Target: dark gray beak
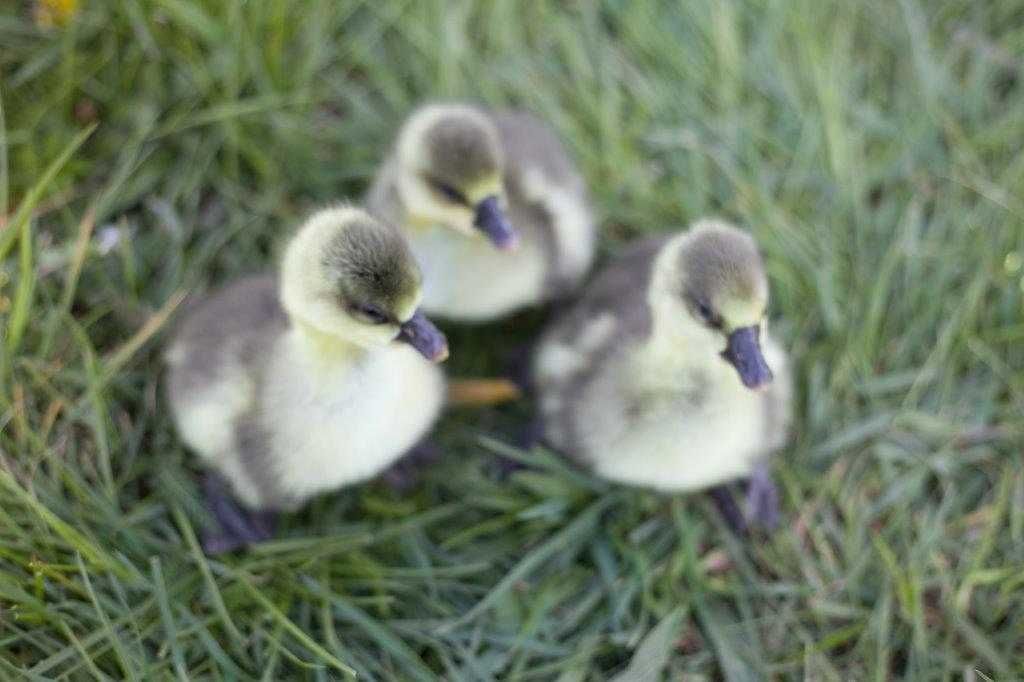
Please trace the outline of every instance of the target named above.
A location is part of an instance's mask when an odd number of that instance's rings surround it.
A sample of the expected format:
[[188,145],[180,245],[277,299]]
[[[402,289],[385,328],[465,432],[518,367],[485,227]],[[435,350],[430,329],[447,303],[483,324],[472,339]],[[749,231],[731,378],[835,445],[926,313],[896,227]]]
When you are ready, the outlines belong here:
[[515,249],[518,243],[518,235],[499,206],[498,197],[492,195],[481,201],[476,207],[474,226],[483,232],[498,249],[507,251]]
[[749,388],[754,389],[764,386],[773,379],[773,375],[763,356],[759,340],[760,330],[758,326],[751,326],[738,329],[729,335],[727,349],[722,353],[722,357],[732,364],[736,369],[744,385]]
[[397,338],[401,341],[409,344],[431,362],[443,362],[449,355],[447,341],[444,335],[421,311],[417,310],[409,320],[401,324],[400,332]]

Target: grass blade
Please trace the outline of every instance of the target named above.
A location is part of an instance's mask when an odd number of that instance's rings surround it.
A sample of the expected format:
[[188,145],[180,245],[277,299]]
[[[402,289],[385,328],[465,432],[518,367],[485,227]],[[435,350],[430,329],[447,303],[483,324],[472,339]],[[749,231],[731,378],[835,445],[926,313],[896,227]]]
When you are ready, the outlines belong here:
[[654,627],[645,636],[637,648],[627,668],[613,679],[612,682],[659,682],[662,678],[662,673],[675,649],[681,628],[687,611],[684,607],[677,607],[668,614]]
[[323,661],[350,679],[356,679],[355,670],[322,647],[292,621],[253,585],[247,576],[239,572],[233,572],[235,579],[245,588],[246,592],[264,608],[271,618],[287,631],[307,649]]
[[33,186],[29,189],[11,220],[0,226],[0,260],[4,259],[9,251],[15,238],[22,233],[25,224],[30,223],[32,211],[40,200],[47,189],[64,166],[92,134],[96,130],[97,124],[92,124],[80,133],[68,144],[57,158],[53,160]]
[[0,485],[4,488],[18,501],[26,506],[70,546],[76,554],[86,558],[95,569],[111,572],[119,578],[126,581],[131,581],[131,573],[117,560],[70,525],[58,517],[30,493],[19,485],[8,471],[0,469]]
[[329,601],[335,611],[341,618],[354,624],[366,632],[380,647],[382,651],[388,654],[403,665],[402,679],[414,679],[429,682],[436,679],[434,673],[424,665],[417,654],[387,627],[338,595],[329,593],[319,584],[306,579],[306,585],[316,594]]
[[617,499],[615,495],[607,495],[599,499],[578,515],[576,519],[524,557],[475,605],[461,617],[441,628],[441,632],[447,632],[478,617],[492,606],[520,581],[525,579],[531,572],[564,549],[594,527],[601,515]]

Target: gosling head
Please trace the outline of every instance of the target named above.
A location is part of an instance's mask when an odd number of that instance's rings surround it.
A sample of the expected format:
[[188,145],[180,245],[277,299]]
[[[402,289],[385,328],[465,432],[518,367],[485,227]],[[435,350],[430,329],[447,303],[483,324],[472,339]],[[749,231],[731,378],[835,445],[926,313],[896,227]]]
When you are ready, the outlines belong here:
[[400,132],[397,147],[397,189],[412,221],[440,224],[469,235],[483,235],[498,249],[511,250],[517,246],[517,234],[505,215],[507,204],[503,179],[503,155],[496,128],[483,113],[467,105],[451,104],[435,104],[423,107],[412,114]]
[[674,292],[674,304],[670,313],[679,318],[678,322],[693,349],[707,348],[732,365],[747,388],[756,389],[767,385],[774,377],[762,354],[761,337],[765,326],[769,287],[763,263],[754,239],[747,233],[720,222],[700,221],[683,236],[672,261],[666,263],[668,292]]
[[399,230],[353,207],[338,207],[320,211],[308,219],[287,247],[281,271],[281,297],[284,308],[295,322],[321,333],[368,349],[397,341],[408,343],[430,361],[441,362],[448,356],[446,337],[418,310],[421,297],[421,273]]

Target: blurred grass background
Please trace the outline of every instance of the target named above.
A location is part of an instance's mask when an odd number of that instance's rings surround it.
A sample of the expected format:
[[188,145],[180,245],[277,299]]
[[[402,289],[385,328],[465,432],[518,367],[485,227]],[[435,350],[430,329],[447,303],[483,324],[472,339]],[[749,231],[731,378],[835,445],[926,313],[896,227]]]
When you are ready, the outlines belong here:
[[[0,10],[0,330],[0,677],[11,679],[302,679],[453,680],[1024,679],[1024,5],[1019,0],[658,2],[652,0],[443,2],[84,0],[76,3],[4,3]],[[535,466],[502,482],[491,465],[526,407],[454,414],[438,429],[446,458],[403,498],[374,483],[326,497],[288,520],[281,539],[237,556],[206,560],[194,539],[202,521],[191,459],[174,438],[159,388],[161,337],[181,296],[269,265],[289,231],[316,205],[361,194],[404,114],[431,96],[532,108],[559,129],[592,186],[606,255],[637,234],[676,229],[709,212],[735,220],[756,233],[771,267],[773,324],[796,358],[799,403],[795,440],[777,460],[786,522],[774,535],[742,543],[729,534],[701,495],[674,498],[604,486],[541,452],[515,454]],[[539,316],[487,329],[452,329],[455,375],[499,371],[502,351],[526,340]]]

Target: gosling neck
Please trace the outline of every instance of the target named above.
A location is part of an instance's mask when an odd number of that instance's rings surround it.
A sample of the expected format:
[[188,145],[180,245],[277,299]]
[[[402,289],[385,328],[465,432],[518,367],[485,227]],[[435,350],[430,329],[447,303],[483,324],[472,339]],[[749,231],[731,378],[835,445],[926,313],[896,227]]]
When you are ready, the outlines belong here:
[[302,321],[294,321],[294,333],[301,346],[307,351],[309,356],[319,363],[326,366],[342,366],[355,364],[366,357],[370,353],[369,349],[318,329]]

